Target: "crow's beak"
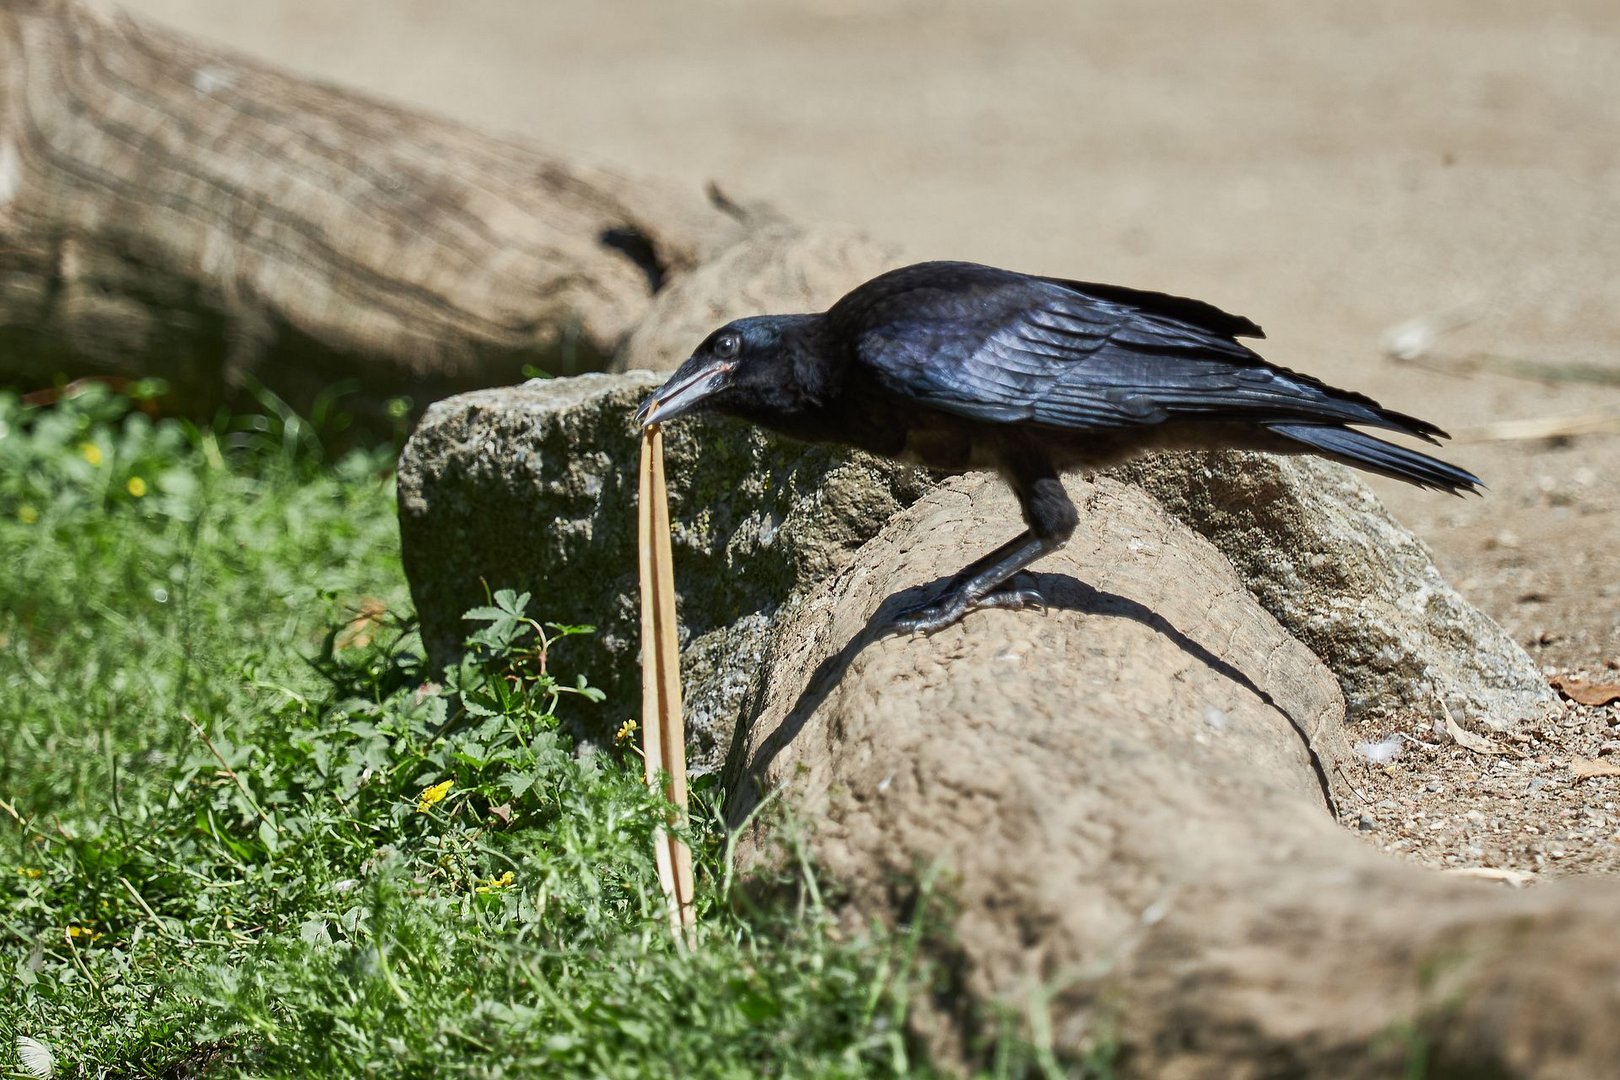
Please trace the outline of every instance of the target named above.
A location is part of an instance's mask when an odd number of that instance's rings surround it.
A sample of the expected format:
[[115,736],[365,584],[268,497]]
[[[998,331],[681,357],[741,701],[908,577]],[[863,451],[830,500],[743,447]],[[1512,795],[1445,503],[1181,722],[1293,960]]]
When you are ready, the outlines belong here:
[[635,421],[644,427],[662,423],[692,411],[700,406],[710,397],[729,383],[729,376],[735,366],[735,362],[711,361],[689,371],[686,364],[674,374],[666,384],[644,401],[635,415]]

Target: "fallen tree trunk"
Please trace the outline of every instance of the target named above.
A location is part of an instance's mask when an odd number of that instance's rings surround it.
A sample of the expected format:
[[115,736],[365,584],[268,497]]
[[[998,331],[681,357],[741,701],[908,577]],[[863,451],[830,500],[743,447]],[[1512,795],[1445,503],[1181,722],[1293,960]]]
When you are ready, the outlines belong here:
[[[1070,489],[1087,510],[1071,543],[1038,564],[1055,607],[1046,613],[983,611],[933,636],[883,636],[885,619],[960,557],[1005,535],[993,507],[1008,500],[993,480],[957,480],[901,511],[844,573],[824,581],[791,609],[763,663],[770,673],[733,756],[733,820],[742,821],[765,791],[780,791],[825,876],[848,891],[848,922],[920,920],[935,971],[911,1021],[941,1061],[972,1061],[985,1052],[997,1013],[1010,1014],[1060,1062],[1108,1061],[1114,1074],[1151,1077],[1607,1076],[1620,1058],[1620,940],[1611,932],[1620,884],[1569,880],[1521,892],[1407,865],[1360,842],[1324,811],[1324,782],[1353,814],[1355,796],[1340,789],[1348,756],[1341,703],[1330,675],[1255,604],[1221,556],[1139,491],[1104,480]],[[784,860],[775,829],[755,828],[741,850],[743,863]]]
[[578,166],[522,143],[493,138],[423,113],[293,77],[259,62],[69,0],[0,0],[0,377],[14,383],[44,382],[59,374],[162,375],[188,406],[208,408],[256,380],[299,404],[342,378],[361,381],[371,402],[407,393],[423,404],[454,390],[514,381],[528,365],[558,374],[602,368],[646,313],[659,289],[739,232],[734,218],[701,196]]

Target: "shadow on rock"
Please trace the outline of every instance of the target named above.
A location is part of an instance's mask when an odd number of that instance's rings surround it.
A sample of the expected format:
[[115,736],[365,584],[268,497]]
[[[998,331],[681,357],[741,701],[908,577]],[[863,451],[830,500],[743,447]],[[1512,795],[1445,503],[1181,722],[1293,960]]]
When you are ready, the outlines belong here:
[[[858,632],[837,651],[822,660],[810,677],[806,688],[784,720],[759,743],[742,776],[733,781],[726,811],[728,828],[738,828],[758,806],[762,795],[757,779],[767,773],[778,755],[791,743],[843,679],[851,664],[870,645],[885,638],[911,636],[897,630],[898,619],[907,611],[943,593],[953,579],[947,576],[891,594]],[[1051,611],[1129,619],[1164,636],[1191,659],[1251,693],[1268,706],[1288,715],[1266,690],[1238,668],[1177,628],[1167,618],[1140,602],[1093,586],[1067,574],[1034,574],[1039,592],[1046,600],[1046,611],[1023,611],[1018,617],[1039,618]],[[1324,765],[1312,749],[1309,734],[1289,715],[1305,745],[1318,776],[1326,809],[1335,816],[1337,809]],[[745,731],[739,731],[739,741],[747,737]]]

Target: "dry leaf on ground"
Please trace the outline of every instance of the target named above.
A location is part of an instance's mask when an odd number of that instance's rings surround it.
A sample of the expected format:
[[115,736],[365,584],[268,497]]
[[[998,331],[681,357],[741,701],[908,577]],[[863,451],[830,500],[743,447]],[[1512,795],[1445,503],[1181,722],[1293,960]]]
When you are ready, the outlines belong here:
[[1521,758],[1527,755],[1516,747],[1504,744],[1499,744],[1464,729],[1456,722],[1449,709],[1442,703],[1445,719],[1446,732],[1454,743],[1476,753],[1495,754],[1507,754]]
[[1597,761],[1578,758],[1572,758],[1571,767],[1574,783],[1587,779],[1601,777],[1620,777],[1620,762],[1610,761]]
[[1549,680],[1550,685],[1563,696],[1582,705],[1597,707],[1608,705],[1620,700],[1620,684],[1593,683],[1585,679],[1574,676],[1555,676]]

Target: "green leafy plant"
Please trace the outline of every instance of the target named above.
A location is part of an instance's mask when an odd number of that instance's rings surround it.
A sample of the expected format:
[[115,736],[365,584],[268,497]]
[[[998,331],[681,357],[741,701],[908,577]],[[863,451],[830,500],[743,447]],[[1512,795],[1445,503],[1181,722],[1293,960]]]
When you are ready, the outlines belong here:
[[700,946],[686,951],[671,937],[649,853],[666,808],[643,782],[632,746],[577,743],[557,715],[562,702],[588,712],[599,698],[584,673],[556,670],[557,644],[590,628],[543,620],[544,599],[499,590],[470,615],[467,658],[445,673],[426,670],[405,598],[385,449],[333,456],[281,419],[202,426],[148,417],[133,399],[94,386],[45,409],[0,396],[0,754],[0,1071],[51,1060],[58,1075],[316,1075],[883,1076],[927,1074],[901,1028],[909,995],[927,982],[910,931],[839,936],[821,906],[808,863],[783,883],[799,905],[758,905],[734,883],[725,833],[701,783],[690,837],[699,863]]

